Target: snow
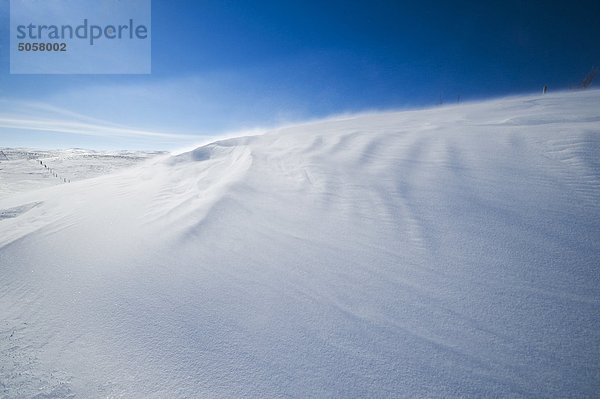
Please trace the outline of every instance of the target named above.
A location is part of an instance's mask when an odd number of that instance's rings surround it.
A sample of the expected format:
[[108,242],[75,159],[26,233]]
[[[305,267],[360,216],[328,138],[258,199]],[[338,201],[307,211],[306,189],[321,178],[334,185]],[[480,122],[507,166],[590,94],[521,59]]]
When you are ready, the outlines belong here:
[[[369,397],[411,398],[428,397],[594,397],[600,389],[600,137],[599,90],[503,99],[422,110],[363,114],[285,127],[260,136],[221,140],[181,155],[150,157],[127,168],[113,168],[114,157],[97,163],[112,173],[38,189],[17,187],[28,163],[2,172],[0,204],[0,398],[14,398]],[[79,160],[63,163],[63,172],[85,177]]]
[[107,174],[136,164],[150,158],[164,153],[158,152],[120,151],[95,151],[79,149],[61,150],[42,150],[19,148],[0,148],[0,198],[19,192],[62,184],[66,181],[75,181]]

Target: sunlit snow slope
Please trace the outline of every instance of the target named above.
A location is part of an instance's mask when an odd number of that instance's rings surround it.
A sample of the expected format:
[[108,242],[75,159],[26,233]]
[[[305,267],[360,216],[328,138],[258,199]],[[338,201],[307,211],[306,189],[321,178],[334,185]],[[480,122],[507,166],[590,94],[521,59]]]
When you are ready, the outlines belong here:
[[182,155],[155,159],[124,172],[11,196],[0,200],[0,398],[182,398],[333,397],[337,398],[502,397],[595,397],[600,385],[600,91],[516,98],[416,111],[372,114],[293,126],[260,136],[219,141]]

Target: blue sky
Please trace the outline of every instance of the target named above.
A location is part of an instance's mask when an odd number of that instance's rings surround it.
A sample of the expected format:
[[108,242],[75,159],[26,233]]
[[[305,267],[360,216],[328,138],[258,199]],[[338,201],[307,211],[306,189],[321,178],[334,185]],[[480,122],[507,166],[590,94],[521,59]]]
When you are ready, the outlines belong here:
[[[464,101],[522,93],[540,92],[545,83],[554,91],[576,86],[593,65],[600,65],[600,3],[596,1],[420,1],[416,2],[384,1],[232,1],[152,0],[152,75],[9,75],[9,0],[0,1],[0,146],[172,149],[200,141],[203,137],[324,117],[328,115],[369,110],[412,108],[454,102],[460,97]],[[42,121],[51,127],[40,131]]]

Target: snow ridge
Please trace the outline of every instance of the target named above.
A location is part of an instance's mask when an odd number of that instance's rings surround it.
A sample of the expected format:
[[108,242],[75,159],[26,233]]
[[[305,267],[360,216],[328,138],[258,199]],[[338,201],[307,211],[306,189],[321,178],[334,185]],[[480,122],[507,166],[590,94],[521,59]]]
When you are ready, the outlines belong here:
[[156,158],[116,173],[43,189],[10,194],[0,199],[0,398],[74,397],[180,398],[201,397],[430,397],[593,397],[600,388],[600,273],[600,163],[599,90],[513,98],[415,111],[376,113],[320,121],[278,129],[263,135],[222,140],[180,155]]

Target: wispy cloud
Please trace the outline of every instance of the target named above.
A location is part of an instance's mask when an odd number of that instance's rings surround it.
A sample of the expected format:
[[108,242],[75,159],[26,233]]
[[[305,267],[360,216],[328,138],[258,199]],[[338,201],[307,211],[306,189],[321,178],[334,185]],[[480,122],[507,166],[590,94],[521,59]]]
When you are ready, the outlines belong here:
[[135,128],[113,123],[43,103],[12,101],[6,99],[1,101],[4,111],[0,111],[0,130],[21,130],[92,136],[134,138],[155,138],[166,139],[178,142],[189,142],[198,139],[192,135]]
[[144,148],[163,149],[186,148],[191,145],[235,132],[253,132],[299,120],[305,116],[304,107],[291,98],[281,97],[275,87],[270,88],[269,95],[258,95],[260,83],[248,83],[235,74],[221,71],[201,76],[197,75],[173,78],[131,78],[121,81],[110,79],[101,84],[87,81],[82,84],[72,78],[65,80],[71,84],[25,97],[0,97],[0,138],[13,145],[21,143],[47,146],[54,142],[62,146],[84,146],[89,145],[116,148]]
[[196,136],[169,133],[157,132],[105,125],[99,125],[87,123],[62,120],[34,119],[25,119],[0,116],[0,129],[15,129],[74,134],[97,136],[138,137],[144,137],[167,138],[177,140],[191,140],[197,138]]

